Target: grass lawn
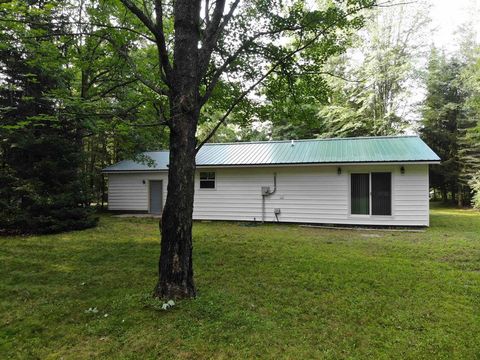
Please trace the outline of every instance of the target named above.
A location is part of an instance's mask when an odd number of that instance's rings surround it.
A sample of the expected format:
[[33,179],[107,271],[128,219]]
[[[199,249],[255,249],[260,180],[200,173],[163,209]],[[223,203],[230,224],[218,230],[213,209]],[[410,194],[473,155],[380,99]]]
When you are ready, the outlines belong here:
[[[480,212],[437,208],[432,210],[431,228],[422,233],[332,230],[304,228],[293,225],[270,225],[251,227],[222,222],[196,223],[194,227],[194,260],[198,299],[179,302],[172,310],[164,311],[149,296],[155,282],[159,244],[157,222],[151,219],[121,219],[104,216],[96,229],[49,236],[0,238],[0,358],[174,358],[329,358],[333,359],[346,358],[480,358]],[[98,312],[85,312],[96,307]]]

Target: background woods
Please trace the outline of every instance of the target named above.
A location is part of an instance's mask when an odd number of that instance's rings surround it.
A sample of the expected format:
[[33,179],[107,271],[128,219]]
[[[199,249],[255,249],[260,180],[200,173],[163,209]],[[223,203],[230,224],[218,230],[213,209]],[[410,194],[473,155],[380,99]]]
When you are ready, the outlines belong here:
[[[399,134],[418,129],[430,146],[442,156],[443,164],[432,169],[431,179],[435,197],[468,205],[475,194],[478,165],[478,46],[467,24],[460,32],[462,45],[456,54],[447,54],[441,49],[429,49],[429,39],[424,29],[429,24],[428,6],[399,5],[382,7],[366,12],[366,22],[363,30],[349,29],[337,42],[335,47],[312,47],[297,56],[295,66],[283,63],[255,89],[256,95],[243,98],[209,140],[214,142],[302,138]],[[155,49],[138,20],[119,2],[39,2],[11,1],[1,5],[1,102],[2,164],[6,174],[7,154],[16,134],[35,128],[39,132],[41,115],[44,124],[69,123],[76,137],[79,174],[77,181],[83,186],[81,204],[104,207],[106,203],[106,181],[100,169],[119,160],[134,156],[143,151],[169,148],[169,128],[160,120],[166,116],[167,101],[141,82],[146,78],[161,83],[154,64],[157,57]],[[220,77],[209,102],[203,105],[196,137],[203,139],[210,135],[230,104],[241,92],[242,83],[248,82],[257,66],[246,62],[244,55],[232,62],[231,68],[247,77],[230,82]],[[15,183],[11,175],[4,176],[2,191],[6,194],[14,191],[6,185]],[[418,100],[414,90],[426,89],[425,101]],[[173,34],[172,23],[167,18],[164,26],[166,34]],[[118,23],[106,21],[109,13],[120,19]],[[230,36],[227,40],[231,47],[240,40]],[[257,45],[248,52],[268,51]],[[38,102],[39,96],[43,102],[43,109]],[[217,61],[226,55],[218,54]]]

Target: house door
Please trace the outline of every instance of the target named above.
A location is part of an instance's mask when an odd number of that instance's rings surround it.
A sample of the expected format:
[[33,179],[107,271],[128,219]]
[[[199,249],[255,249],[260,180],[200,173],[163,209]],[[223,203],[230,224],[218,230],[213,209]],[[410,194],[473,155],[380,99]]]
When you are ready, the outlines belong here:
[[160,181],[154,180],[156,181],[150,181],[149,184],[149,212],[152,214],[161,214],[162,212],[162,183],[161,179]]

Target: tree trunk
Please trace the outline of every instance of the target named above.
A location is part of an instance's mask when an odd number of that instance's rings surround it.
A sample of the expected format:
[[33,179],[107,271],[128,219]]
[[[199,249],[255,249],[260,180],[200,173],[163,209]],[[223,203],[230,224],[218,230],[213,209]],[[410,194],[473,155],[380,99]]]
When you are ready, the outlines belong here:
[[186,298],[195,297],[196,293],[193,278],[192,253],[192,220],[194,193],[195,159],[196,151],[196,132],[200,111],[199,88],[199,61],[198,54],[200,9],[200,0],[176,0],[174,7],[174,22],[175,37],[173,67],[170,77],[171,81],[170,92],[170,147],[167,197],[160,227],[162,236],[159,266],[159,280],[154,291],[154,297],[170,299]]
[[178,128],[172,129],[170,137],[170,157],[167,196],[160,227],[161,231],[161,252],[159,264],[159,280],[154,292],[154,297],[173,299],[195,297],[196,293],[193,278],[192,253],[192,218],[194,194],[195,159],[195,132],[186,118]]
[[464,203],[463,202],[463,185],[459,185],[458,190],[457,201],[457,205],[459,208],[463,208]]
[[153,295],[160,298],[173,299],[195,297],[196,293],[193,278],[192,253],[192,219],[194,195],[194,189],[196,142],[195,134],[199,116],[198,106],[193,106],[196,99],[192,99],[192,107],[186,107],[180,104],[186,100],[181,96],[177,96],[172,99],[172,117],[173,121],[170,132],[170,143],[169,166],[167,196],[160,225],[161,237],[161,251],[159,263],[159,279]]
[[443,203],[447,203],[448,199],[448,193],[447,189],[445,185],[442,185],[441,190],[442,195],[442,199]]

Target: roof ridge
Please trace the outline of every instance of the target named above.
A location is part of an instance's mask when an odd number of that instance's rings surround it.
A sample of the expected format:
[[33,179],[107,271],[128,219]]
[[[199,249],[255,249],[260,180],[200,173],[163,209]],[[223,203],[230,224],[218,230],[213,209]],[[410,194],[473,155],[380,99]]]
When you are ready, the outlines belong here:
[[[401,138],[419,137],[419,135],[384,135],[380,136],[373,136],[351,137],[316,138],[312,139],[301,139],[279,140],[255,141],[241,141],[235,142],[213,143],[207,143],[203,146],[224,145],[236,145],[259,144],[286,143],[297,142],[306,142],[327,141],[354,140],[371,139],[369,140],[376,139]],[[160,150],[146,151],[142,153],[150,153],[169,152],[169,149],[162,149]]]
[[352,137],[347,137],[325,138],[303,139],[276,140],[256,141],[243,141],[235,142],[213,143],[207,143],[203,146],[222,145],[232,145],[255,144],[261,144],[282,143],[301,142],[327,141],[351,140],[372,139],[398,138],[415,137],[420,137],[417,135],[384,135],[382,136],[374,136]]

